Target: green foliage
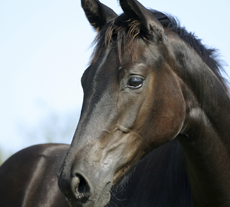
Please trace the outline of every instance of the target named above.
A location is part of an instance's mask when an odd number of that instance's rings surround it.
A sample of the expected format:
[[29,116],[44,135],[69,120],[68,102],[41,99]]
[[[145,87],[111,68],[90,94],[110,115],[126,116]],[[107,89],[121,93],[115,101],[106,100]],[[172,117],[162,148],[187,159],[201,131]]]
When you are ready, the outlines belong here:
[[9,151],[6,152],[3,148],[0,147],[0,167],[3,163],[12,153]]
[[0,153],[0,167],[3,162],[3,156],[1,150]]

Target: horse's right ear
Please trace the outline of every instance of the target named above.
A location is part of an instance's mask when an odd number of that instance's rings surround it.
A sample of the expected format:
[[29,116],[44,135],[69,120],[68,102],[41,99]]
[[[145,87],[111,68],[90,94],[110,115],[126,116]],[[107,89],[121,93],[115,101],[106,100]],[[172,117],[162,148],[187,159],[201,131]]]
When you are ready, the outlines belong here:
[[82,8],[83,8],[87,18],[91,25],[98,31],[100,31],[105,24],[111,21],[118,16],[117,15],[112,9],[103,4],[98,0],[81,0],[81,2]]

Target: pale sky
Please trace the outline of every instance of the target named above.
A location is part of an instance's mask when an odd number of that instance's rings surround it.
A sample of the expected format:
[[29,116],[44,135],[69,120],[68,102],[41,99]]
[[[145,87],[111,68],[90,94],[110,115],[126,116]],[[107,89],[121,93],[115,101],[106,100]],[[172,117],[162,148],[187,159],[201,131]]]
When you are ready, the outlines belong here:
[[[90,46],[96,34],[87,21],[81,8],[79,0],[41,0],[37,1],[25,0],[0,0],[0,128],[0,148],[14,152],[35,143],[23,140],[19,134],[19,129],[21,125],[35,126],[51,109],[62,114],[71,110],[80,111],[82,102],[82,92],[80,82],[81,76],[88,63],[92,49]],[[221,59],[230,64],[230,53],[228,52],[230,45],[230,28],[229,26],[230,14],[229,10],[230,6],[230,0],[217,0],[206,1],[196,0],[190,1],[176,0],[172,1],[168,0],[163,1],[145,0],[140,0],[141,3],[147,7],[172,14],[179,19],[182,25],[186,27],[188,31],[194,32],[206,45],[219,49]],[[118,13],[122,13],[117,0],[102,0],[100,1],[114,9]],[[72,137],[64,138],[62,143],[70,143]],[[230,66],[225,66],[226,71],[230,76]],[[36,140],[38,144],[43,140]]]

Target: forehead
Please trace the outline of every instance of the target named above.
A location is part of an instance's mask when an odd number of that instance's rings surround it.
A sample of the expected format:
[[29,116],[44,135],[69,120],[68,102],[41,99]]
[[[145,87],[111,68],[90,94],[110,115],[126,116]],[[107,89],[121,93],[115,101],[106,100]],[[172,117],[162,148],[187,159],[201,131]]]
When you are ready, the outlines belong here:
[[91,63],[92,64],[98,61],[99,56],[102,55],[105,50],[109,48],[115,48],[117,52],[118,58],[120,62],[123,62],[130,58],[129,62],[134,62],[138,60],[138,58],[144,55],[148,44],[151,43],[144,36],[140,31],[140,26],[138,21],[128,19],[124,14],[115,19],[115,20],[105,25],[101,31],[99,31],[97,36],[94,42],[95,43],[95,47]]
[[91,66],[98,69],[101,68],[102,70],[103,66],[105,66],[110,68],[114,68],[115,65],[119,70],[119,67],[133,63],[147,63],[151,58],[152,54],[150,50],[143,40],[139,39],[134,39],[131,44],[127,46],[121,41],[115,41],[111,42],[110,46],[104,48],[97,51],[97,54],[95,54],[91,63]]

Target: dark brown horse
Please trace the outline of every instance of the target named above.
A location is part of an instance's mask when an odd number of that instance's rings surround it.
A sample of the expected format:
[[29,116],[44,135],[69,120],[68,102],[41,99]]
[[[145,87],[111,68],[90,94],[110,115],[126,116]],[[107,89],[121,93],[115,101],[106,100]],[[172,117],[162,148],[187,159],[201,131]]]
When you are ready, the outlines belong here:
[[[150,11],[135,0],[119,0],[124,13],[118,17],[111,9],[96,0],[82,0],[82,6],[90,23],[98,32],[95,51],[90,64],[83,75],[82,84],[84,91],[84,100],[80,120],[70,148],[65,145],[39,145],[22,151],[16,154],[3,164],[0,170],[1,183],[0,188],[0,206],[8,207],[15,206],[47,206],[64,207],[69,205],[73,207],[102,207],[107,205],[111,206],[150,207],[180,207],[198,206],[203,207],[225,207],[230,206],[230,126],[230,100],[226,85],[220,73],[221,66],[216,59],[215,50],[205,48],[196,37],[179,26],[174,18],[157,11]],[[58,185],[64,196],[62,196],[57,186],[57,179],[55,175],[59,168],[58,179]]]

